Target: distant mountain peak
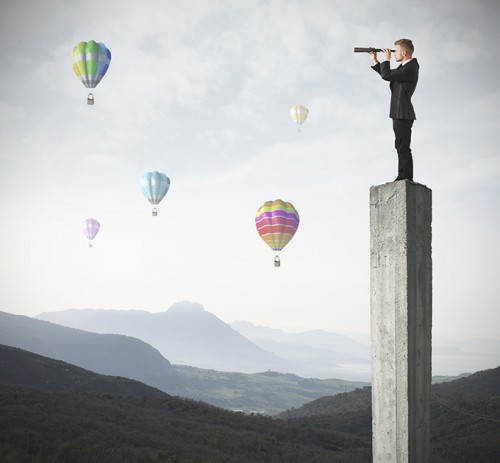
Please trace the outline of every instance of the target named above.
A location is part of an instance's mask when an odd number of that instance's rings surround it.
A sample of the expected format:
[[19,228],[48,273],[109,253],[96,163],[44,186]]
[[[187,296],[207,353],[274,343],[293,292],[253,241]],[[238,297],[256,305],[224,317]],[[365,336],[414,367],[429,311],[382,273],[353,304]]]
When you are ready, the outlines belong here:
[[196,303],[184,300],[173,304],[168,310],[169,313],[177,313],[181,312],[186,313],[186,312],[193,313],[199,313],[206,312],[202,304]]

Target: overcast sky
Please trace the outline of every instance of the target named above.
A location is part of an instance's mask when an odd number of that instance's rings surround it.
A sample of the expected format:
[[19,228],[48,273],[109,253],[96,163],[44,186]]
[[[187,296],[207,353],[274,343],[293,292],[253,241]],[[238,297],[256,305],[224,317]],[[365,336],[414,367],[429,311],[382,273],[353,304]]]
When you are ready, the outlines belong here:
[[[490,337],[500,339],[500,244],[500,172],[499,1],[435,0],[370,0],[351,2],[336,0],[184,0],[144,1],[1,0],[0,175],[1,186],[0,310],[29,316],[69,308],[112,308],[163,311],[179,300],[198,302],[227,323],[242,320],[289,331],[320,329],[343,333],[369,333],[369,187],[394,180],[397,172],[387,83],[370,69],[369,55],[352,53],[355,46],[391,47],[398,38],[412,38],[421,68],[419,83],[413,99],[417,117],[413,131],[414,179],[433,190],[433,339]],[[300,228],[281,256],[282,268],[273,268],[274,254],[258,236],[254,223],[255,211],[265,201],[279,198],[293,203],[301,218]],[[109,71],[95,90],[95,106],[86,106],[87,90],[73,73],[69,55],[75,44],[92,39],[105,44],[113,53]],[[153,169],[167,173],[172,185],[155,218],[140,191],[140,176]],[[101,221],[101,230],[90,250],[80,223],[89,216]],[[288,114],[291,105],[305,104],[311,112],[300,133]]]

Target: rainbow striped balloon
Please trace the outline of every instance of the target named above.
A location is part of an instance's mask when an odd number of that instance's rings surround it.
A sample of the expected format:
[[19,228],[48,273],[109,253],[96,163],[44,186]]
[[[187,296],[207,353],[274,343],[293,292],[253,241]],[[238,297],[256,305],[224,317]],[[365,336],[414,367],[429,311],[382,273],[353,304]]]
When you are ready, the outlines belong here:
[[297,230],[300,222],[299,214],[291,203],[278,199],[273,201],[267,201],[257,210],[255,220],[257,231],[266,244],[274,251],[280,251],[290,242]]
[[74,47],[71,53],[71,58],[74,72],[86,88],[95,88],[106,73],[109,67],[111,59],[111,53],[103,43],[96,43],[93,39],[88,42],[80,42]]

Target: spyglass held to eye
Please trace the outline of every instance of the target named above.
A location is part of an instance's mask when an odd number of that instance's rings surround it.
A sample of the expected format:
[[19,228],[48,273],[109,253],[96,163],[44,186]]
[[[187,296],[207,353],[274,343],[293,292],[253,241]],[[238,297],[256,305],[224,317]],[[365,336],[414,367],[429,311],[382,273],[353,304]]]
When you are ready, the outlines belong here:
[[[363,53],[378,52],[382,52],[383,50],[379,48],[374,48],[370,47],[366,48],[360,47],[354,47],[354,53]],[[396,51],[392,49],[389,51],[394,52]]]

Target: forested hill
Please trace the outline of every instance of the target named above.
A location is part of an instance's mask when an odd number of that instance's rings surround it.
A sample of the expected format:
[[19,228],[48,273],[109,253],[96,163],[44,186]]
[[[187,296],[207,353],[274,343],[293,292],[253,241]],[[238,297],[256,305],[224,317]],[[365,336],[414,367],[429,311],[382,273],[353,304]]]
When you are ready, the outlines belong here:
[[[196,401],[174,397],[135,381],[96,374],[63,362],[49,359],[16,348],[0,346],[0,460],[7,462],[30,461],[70,462],[75,463],[92,461],[120,463],[137,462],[204,463],[209,462],[297,462],[359,463],[371,461],[371,392],[369,387],[320,399],[281,416],[289,418],[292,413],[300,411],[302,417],[287,420],[231,412]],[[499,463],[500,456],[500,368],[478,372],[468,377],[432,386],[431,409],[432,463]]]
[[[480,371],[468,376],[451,381],[432,385],[431,392],[431,402],[434,406],[441,400],[451,401],[455,403],[487,401],[500,397],[500,367],[488,370]],[[301,407],[281,413],[277,417],[283,419],[296,418],[319,415],[334,415],[347,412],[353,412],[366,409],[371,411],[371,388],[368,386],[348,393],[341,393],[334,396],[323,397],[312,401]]]
[[238,463],[278,462],[297,463],[343,463],[371,461],[371,443],[366,440],[360,445],[359,438],[329,430],[306,429],[299,425],[258,415],[252,416],[224,410],[201,402],[171,396],[131,380],[99,375],[60,361],[52,360],[16,348],[0,346],[0,461],[8,463],[39,461],[55,463],[86,463],[90,461],[102,463],[151,463],[156,462],[179,463],[200,463],[215,462]]
[[[444,383],[434,384],[431,390],[431,435],[432,463],[500,463],[500,367],[497,368],[478,372],[467,377]],[[309,429],[318,428],[357,435],[361,439],[366,440],[371,438],[371,387],[365,387],[355,391],[317,399],[297,409],[282,413],[277,417],[298,423]]]
[[447,398],[456,402],[471,402],[491,399],[491,397],[500,396],[500,365],[499,367],[478,372],[466,377],[457,379],[453,381],[436,384],[432,385],[432,393],[433,397]]
[[114,376],[101,375],[65,362],[52,359],[11,346],[0,345],[0,383],[7,384],[40,388],[50,391],[62,391],[108,393],[119,395],[166,397],[168,394],[138,381]]

